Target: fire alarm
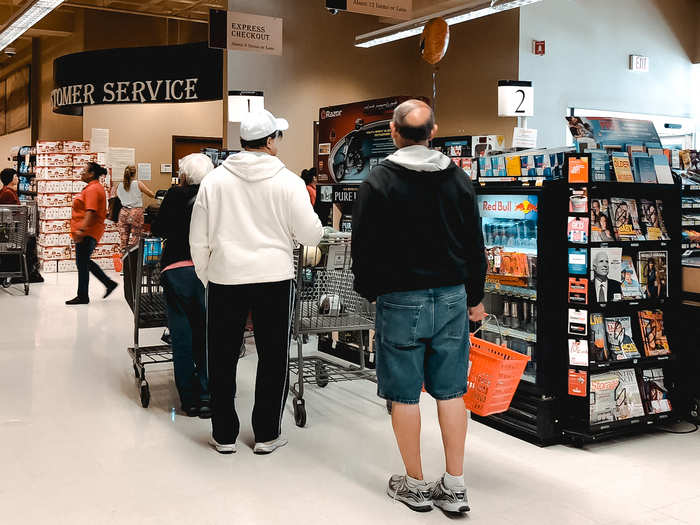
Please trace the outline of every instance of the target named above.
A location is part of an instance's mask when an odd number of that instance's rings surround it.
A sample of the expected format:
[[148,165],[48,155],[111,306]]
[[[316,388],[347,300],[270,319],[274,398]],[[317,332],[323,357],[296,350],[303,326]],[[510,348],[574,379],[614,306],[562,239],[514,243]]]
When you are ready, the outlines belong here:
[[538,41],[534,40],[533,43],[533,53],[536,55],[540,56],[544,56],[546,52],[546,45],[545,41]]

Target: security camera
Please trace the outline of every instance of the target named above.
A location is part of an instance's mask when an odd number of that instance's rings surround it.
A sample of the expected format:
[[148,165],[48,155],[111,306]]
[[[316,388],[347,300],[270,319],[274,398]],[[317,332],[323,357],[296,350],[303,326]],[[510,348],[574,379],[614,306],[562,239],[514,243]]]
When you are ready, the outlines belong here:
[[15,48],[11,47],[7,47],[6,49],[5,47],[4,53],[9,56],[15,56],[17,53]]
[[339,9],[331,8],[327,8],[328,12],[332,15],[337,15],[340,11]]

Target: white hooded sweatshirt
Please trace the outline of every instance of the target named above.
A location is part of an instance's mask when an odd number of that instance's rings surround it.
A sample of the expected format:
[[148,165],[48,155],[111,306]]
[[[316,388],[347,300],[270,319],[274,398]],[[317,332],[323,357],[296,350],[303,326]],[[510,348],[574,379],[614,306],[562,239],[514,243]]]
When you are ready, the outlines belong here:
[[224,285],[234,285],[277,282],[294,278],[293,248],[295,240],[304,245],[316,247],[323,235],[322,225],[312,206],[303,180],[287,169],[278,158],[264,153],[244,152],[232,156],[203,180],[193,210],[190,232],[190,244],[192,257],[198,277],[206,286],[208,282]]

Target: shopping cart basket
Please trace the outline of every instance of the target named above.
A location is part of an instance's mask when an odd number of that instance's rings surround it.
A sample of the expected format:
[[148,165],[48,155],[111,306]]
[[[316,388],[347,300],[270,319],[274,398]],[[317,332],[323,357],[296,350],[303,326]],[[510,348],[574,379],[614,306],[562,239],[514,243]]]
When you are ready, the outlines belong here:
[[[491,315],[485,319],[480,328],[471,334],[470,362],[468,384],[468,392],[464,397],[465,407],[480,416],[486,416],[507,411],[530,358],[525,355],[476,337],[477,333],[482,330],[487,322],[495,320],[500,333],[501,329],[496,316]],[[505,339],[501,334],[501,340]]]
[[344,364],[340,361],[318,356],[304,357],[303,352],[304,341],[310,334],[331,337],[334,332],[367,332],[374,330],[376,309],[354,291],[354,279],[351,269],[351,243],[349,234],[333,234],[323,239],[317,248],[300,248],[295,251],[296,279],[297,290],[294,313],[293,332],[298,351],[297,357],[290,359],[290,371],[297,376],[297,383],[291,387],[294,397],[294,411],[296,426],[305,427],[307,418],[304,397],[304,384],[315,384],[322,388],[331,383],[364,379],[376,382],[376,372],[367,368],[365,352],[368,346],[369,337],[358,337],[359,356],[360,366]]
[[172,351],[169,345],[139,346],[139,333],[141,329],[167,327],[167,306],[160,280],[161,267],[162,240],[158,238],[144,238],[124,256],[123,262],[125,299],[131,308],[134,315],[134,346],[127,349],[132,359],[134,372],[139,390],[142,407],[147,408],[150,402],[150,391],[146,376],[146,366],[172,362]]
[[29,276],[26,253],[29,221],[27,207],[20,205],[1,205],[0,210],[0,281],[5,288],[9,287],[12,278],[20,277],[24,279],[24,289],[25,295],[29,295]]

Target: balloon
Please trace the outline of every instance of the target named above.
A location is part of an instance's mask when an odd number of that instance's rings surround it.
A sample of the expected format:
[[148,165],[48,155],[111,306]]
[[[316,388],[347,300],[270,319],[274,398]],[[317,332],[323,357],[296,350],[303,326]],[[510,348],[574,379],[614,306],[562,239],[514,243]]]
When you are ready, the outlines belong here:
[[420,52],[423,59],[430,64],[435,65],[443,59],[449,46],[450,32],[447,22],[442,18],[434,18],[427,22],[424,28],[420,43]]

